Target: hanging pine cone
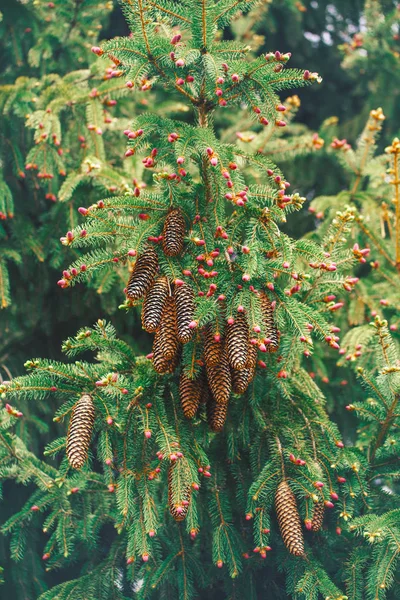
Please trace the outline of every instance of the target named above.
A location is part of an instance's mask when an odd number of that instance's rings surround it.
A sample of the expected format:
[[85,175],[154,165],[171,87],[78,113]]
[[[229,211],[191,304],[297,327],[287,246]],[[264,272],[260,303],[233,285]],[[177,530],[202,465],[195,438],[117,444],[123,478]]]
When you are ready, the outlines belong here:
[[168,500],[170,513],[177,522],[182,521],[186,518],[188,511],[191,498],[191,493],[192,489],[188,471],[187,464],[182,460],[178,460],[170,465],[168,473]]
[[164,308],[161,319],[159,330],[159,337],[163,356],[167,359],[172,360],[178,355],[181,347],[177,334],[177,326],[176,309],[174,299],[170,296],[168,296],[165,302]]
[[207,380],[214,399],[219,404],[228,404],[232,386],[230,370],[225,348],[221,355],[221,359],[218,365],[214,367],[206,367]]
[[162,276],[156,279],[155,281],[147,293],[144,299],[142,311],[142,325],[145,330],[150,333],[155,332],[158,327],[159,327],[164,306],[164,305],[169,293],[169,286],[167,277]]
[[176,286],[174,292],[177,320],[177,328],[178,340],[183,343],[187,343],[193,337],[194,330],[189,327],[189,325],[194,319],[195,304],[194,301],[194,292],[190,285],[183,283],[184,285]]
[[234,392],[238,394],[243,394],[247,389],[249,385],[255,376],[255,372],[257,360],[257,348],[255,345],[249,344],[248,354],[248,358],[245,369],[240,370],[236,370],[232,369],[232,387]]
[[266,337],[272,342],[267,345],[267,352],[277,352],[279,345],[279,338],[278,331],[276,326],[274,317],[274,313],[271,302],[266,294],[262,292],[260,295],[261,308],[263,316],[265,330],[266,332]]
[[223,348],[223,344],[222,340],[218,342],[214,340],[214,332],[213,323],[211,322],[205,326],[204,331],[204,359],[207,367],[213,367],[217,365],[220,361],[221,355]]
[[179,342],[176,348],[176,353],[169,358],[165,357],[163,350],[164,346],[163,333],[161,328],[156,331],[153,342],[153,346],[152,350],[153,354],[153,365],[156,372],[160,374],[173,373],[178,365],[180,356],[180,347]]
[[289,552],[295,556],[304,556],[304,542],[300,518],[295,497],[287,481],[283,480],[278,486],[275,497],[275,505],[278,522],[283,541]]
[[152,246],[148,246],[144,251],[137,259],[129,280],[127,287],[127,297],[132,300],[136,300],[142,297],[149,289],[153,281],[158,268],[158,257],[155,250]]
[[311,530],[314,532],[318,532],[322,528],[325,510],[325,506],[323,501],[318,501],[314,506],[311,525]]
[[226,329],[226,346],[229,363],[232,368],[236,370],[245,369],[248,357],[249,339],[249,329],[245,315],[242,313],[237,313],[233,324],[227,324]]
[[206,405],[207,419],[210,429],[215,432],[219,432],[223,429],[227,416],[228,404],[218,404],[212,396],[208,400]]
[[182,213],[180,209],[174,209],[170,211],[165,220],[163,231],[162,246],[164,252],[166,256],[170,256],[172,257],[181,254],[184,246],[185,226],[185,221]]
[[73,408],[68,430],[66,451],[69,464],[76,469],[80,469],[87,460],[89,447],[92,434],[95,416],[95,408],[91,396],[87,394],[83,394]]
[[202,378],[195,379],[191,379],[182,371],[180,376],[179,391],[180,399],[183,412],[186,418],[191,419],[195,416],[199,405],[202,392]]

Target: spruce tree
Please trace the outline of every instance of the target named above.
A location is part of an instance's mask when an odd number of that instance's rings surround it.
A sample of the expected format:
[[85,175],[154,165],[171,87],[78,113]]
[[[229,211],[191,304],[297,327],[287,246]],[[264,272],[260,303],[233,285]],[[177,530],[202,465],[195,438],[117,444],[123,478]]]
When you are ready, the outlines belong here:
[[[376,318],[370,339],[381,353],[371,376],[360,365],[359,374],[374,399],[371,419],[362,404],[350,408],[365,420],[364,438],[355,447],[345,446],[326,409],[324,395],[306,368],[306,360],[326,347],[339,351],[336,318],[344,304],[334,296],[354,293],[354,270],[363,254],[348,249],[352,210],[341,211],[327,226],[323,239],[292,239],[284,229],[306,202],[262,148],[226,142],[216,124],[223,111],[251,115],[253,132],[265,138],[285,129],[288,109],[277,93],[321,80],[316,73],[286,67],[291,55],[277,50],[254,58],[242,41],[224,41],[223,31],[237,12],[237,2],[129,0],[122,5],[132,35],[92,47],[95,55],[114,62],[116,87],[153,94],[154,107],[132,120],[123,132],[127,139],[124,169],[141,173],[132,183],[116,169],[90,162],[90,172],[72,172],[64,186],[68,200],[81,200],[79,224],[67,230],[60,243],[72,253],[72,264],[64,270],[57,284],[69,295],[105,282],[110,290],[121,290],[120,313],[141,313],[143,328],[152,336],[153,350],[146,357],[117,336],[115,327],[103,318],[64,341],[66,362],[35,358],[26,363],[29,374],[3,382],[0,390],[6,407],[1,411],[1,478],[31,485],[34,490],[25,505],[4,524],[2,532],[10,534],[11,555],[28,581],[29,595],[45,600],[74,597],[100,600],[112,598],[276,598],[356,600],[366,597],[382,600],[393,586],[399,543],[395,510],[382,514],[382,472],[391,485],[396,476],[398,358],[384,320]],[[23,422],[22,400],[59,405],[54,417],[65,435],[47,445],[44,461],[35,456],[14,432],[16,421]],[[79,188],[93,172],[118,177],[119,185],[106,198],[79,197]],[[165,95],[185,106],[180,119],[166,117],[161,100]],[[62,569],[62,583],[53,586],[48,577]],[[366,542],[359,543],[358,533],[377,545],[372,555]],[[31,549],[35,543],[43,548],[42,561]],[[240,2],[243,13],[256,3]],[[323,144],[311,137],[310,149]],[[108,186],[99,178],[98,192]]]

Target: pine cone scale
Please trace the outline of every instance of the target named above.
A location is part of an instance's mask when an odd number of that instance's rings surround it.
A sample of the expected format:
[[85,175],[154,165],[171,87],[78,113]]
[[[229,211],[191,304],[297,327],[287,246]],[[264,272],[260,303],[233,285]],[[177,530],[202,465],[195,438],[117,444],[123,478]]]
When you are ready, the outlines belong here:
[[236,370],[244,369],[246,366],[248,358],[249,338],[249,330],[246,318],[243,313],[239,313],[232,324],[227,323],[226,332],[226,346],[229,363],[232,368]]
[[162,246],[164,254],[171,257],[177,256],[182,253],[184,245],[185,228],[185,221],[182,213],[180,209],[173,209],[168,214],[165,221],[163,231]]
[[159,327],[164,307],[164,305],[169,293],[169,288],[168,279],[165,277],[159,277],[154,282],[146,294],[144,299],[142,311],[142,326],[147,332],[152,333]]
[[149,289],[152,284],[158,268],[158,256],[153,247],[150,246],[145,249],[144,253],[137,258],[135,265],[129,279],[127,286],[127,297],[132,300],[140,299]]
[[186,418],[191,419],[195,416],[200,402],[202,391],[202,381],[198,379],[190,379],[183,371],[180,376],[179,391],[180,399],[183,412]]
[[318,501],[315,505],[312,517],[311,528],[312,532],[317,532],[321,530],[323,523],[324,516],[325,510],[325,506],[323,501]]
[[186,343],[190,341],[194,333],[194,329],[190,328],[190,324],[194,319],[195,306],[194,301],[194,293],[191,287],[187,284],[183,283],[183,284],[175,287],[174,296],[176,309],[177,327],[177,332],[178,340],[182,343]]

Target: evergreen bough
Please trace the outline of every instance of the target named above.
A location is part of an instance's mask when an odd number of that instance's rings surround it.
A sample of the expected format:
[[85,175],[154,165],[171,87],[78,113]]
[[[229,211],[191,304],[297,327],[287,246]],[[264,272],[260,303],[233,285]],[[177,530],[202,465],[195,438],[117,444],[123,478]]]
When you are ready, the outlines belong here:
[[[224,143],[212,125],[218,110],[247,110],[253,117],[255,130],[280,130],[286,123],[278,92],[320,79],[316,74],[285,67],[290,56],[277,51],[254,59],[240,43],[223,41],[219,33],[236,13],[238,3],[208,1],[175,3],[131,0],[122,5],[133,35],[107,42],[93,51],[111,58],[116,65],[115,77],[145,91],[162,84],[171,95],[179,94],[189,107],[187,120],[173,120],[156,113],[143,113],[124,131],[129,141],[125,157],[142,156],[147,186],[126,183],[124,193],[78,209],[86,221],[68,231],[61,242],[80,254],[58,282],[63,289],[117,272],[119,278],[128,281],[123,311],[145,302],[159,279],[168,280],[168,292],[157,306],[153,356],[138,356],[130,346],[117,338],[114,327],[102,320],[67,340],[62,348],[69,358],[94,350],[97,361],[80,360],[66,363],[35,359],[26,364],[30,374],[3,383],[0,389],[7,404],[2,413],[2,476],[38,486],[24,507],[4,525],[3,531],[11,534],[11,555],[23,564],[26,541],[40,513],[44,515],[43,532],[49,536],[43,555],[47,571],[73,566],[81,557],[91,569],[39,595],[42,600],[71,597],[105,598],[216,597],[258,598],[267,593],[280,597],[345,599],[384,598],[393,581],[398,549],[395,510],[376,517],[371,511],[381,491],[373,474],[378,456],[389,462],[386,478],[394,477],[398,388],[398,358],[384,320],[376,319],[372,338],[383,355],[375,381],[360,367],[359,374],[375,398],[371,420],[363,406],[350,406],[366,418],[366,442],[358,448],[345,447],[325,408],[324,396],[302,364],[318,340],[337,350],[339,339],[331,318],[344,304],[334,300],[335,291],[352,292],[355,283],[351,272],[358,257],[346,247],[352,211],[340,212],[328,227],[329,252],[317,241],[292,239],[279,228],[305,201],[290,188],[281,170],[263,153]],[[79,399],[90,397],[95,415],[91,452],[83,467],[73,472],[65,456],[57,469],[36,458],[12,432],[13,421],[23,416],[11,402],[31,398],[43,400],[49,397],[64,400],[54,419],[76,418]],[[354,543],[354,533],[363,532],[368,542],[383,541],[371,560],[369,549]],[[67,441],[63,437],[46,447],[47,457],[65,451]],[[322,505],[326,510],[323,531],[315,524]],[[337,571],[346,550],[349,562],[343,577]],[[239,389],[237,377],[249,370],[249,381]],[[195,404],[200,410],[189,421],[183,414]],[[108,532],[106,553],[92,552],[104,542],[104,530]],[[169,230],[172,215],[180,215],[174,230]],[[198,382],[193,398],[187,399],[193,381]],[[242,12],[251,8],[254,2],[240,2]],[[172,327],[168,335],[163,333],[163,322]],[[237,327],[239,346],[232,343]],[[93,431],[85,431],[84,446]]]

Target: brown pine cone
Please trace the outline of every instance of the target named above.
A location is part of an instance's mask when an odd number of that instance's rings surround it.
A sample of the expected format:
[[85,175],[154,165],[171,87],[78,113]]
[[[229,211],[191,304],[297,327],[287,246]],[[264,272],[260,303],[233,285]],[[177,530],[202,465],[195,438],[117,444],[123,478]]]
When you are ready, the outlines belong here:
[[127,297],[132,300],[136,300],[142,297],[148,290],[152,284],[158,268],[158,257],[156,251],[152,246],[148,246],[144,251],[137,259],[127,285]]
[[180,345],[177,346],[176,354],[175,354],[170,358],[166,358],[163,352],[164,344],[162,338],[163,333],[161,328],[156,331],[153,342],[153,346],[152,350],[153,354],[153,365],[155,370],[160,374],[173,373],[178,365],[180,357]]
[[268,297],[263,291],[260,294],[261,309],[263,316],[264,325],[266,333],[267,338],[272,341],[267,346],[267,352],[277,352],[279,345],[279,336],[274,317],[274,313],[271,302]]
[[179,391],[180,399],[183,412],[186,418],[191,419],[195,416],[199,405],[202,392],[202,380],[201,376],[197,379],[191,379],[182,371],[180,376]]
[[190,285],[183,283],[183,285],[176,286],[174,292],[177,320],[177,328],[178,340],[182,343],[188,343],[193,336],[194,330],[189,327],[189,325],[194,319],[195,304],[194,301],[194,292]]
[[246,366],[248,357],[249,339],[249,329],[245,315],[242,313],[237,313],[233,324],[227,324],[226,329],[226,346],[229,363],[232,368],[236,370],[244,369]]
[[170,296],[168,296],[165,302],[159,329],[159,335],[162,354],[166,359],[173,360],[179,353],[181,345],[178,339],[177,332],[177,326],[176,309],[174,299]]
[[217,343],[214,338],[214,334],[213,323],[209,322],[204,329],[204,358],[205,362],[208,367],[215,367],[219,363],[221,356],[223,348],[223,344],[222,340]]
[[206,367],[206,372],[208,383],[214,399],[219,404],[228,404],[232,386],[230,369],[225,349],[222,353],[220,362],[214,367]]
[[318,501],[314,506],[311,525],[311,529],[313,532],[317,532],[321,530],[323,523],[324,516],[325,510],[325,506],[323,501]]
[[303,535],[300,518],[297,507],[296,499],[287,481],[283,480],[278,486],[275,497],[275,505],[278,522],[284,544],[291,554],[295,556],[304,556],[304,544]]
[[232,387],[234,392],[238,394],[243,394],[247,389],[249,385],[254,378],[257,361],[257,346],[249,344],[248,354],[248,358],[245,369],[240,370],[236,370],[232,369]]
[[206,405],[207,419],[210,429],[215,432],[219,432],[222,431],[227,417],[228,404],[217,404],[212,396],[208,400]]
[[89,447],[92,434],[95,417],[95,408],[90,394],[83,394],[74,406],[72,411],[72,415],[69,424],[66,449],[68,461],[71,466],[76,469],[80,469],[87,460]]
[[170,465],[168,473],[168,501],[170,513],[176,521],[183,521],[187,515],[191,498],[191,494],[192,490],[190,478],[190,472],[187,463],[184,459],[179,459]]
[[169,293],[169,285],[167,277],[162,276],[156,279],[145,296],[142,311],[142,325],[145,330],[150,333],[155,332],[160,325],[161,317],[163,311],[164,305]]
[[164,252],[166,256],[170,256],[172,257],[181,254],[184,246],[184,239],[186,227],[185,224],[185,220],[180,209],[174,209],[170,211],[165,220],[163,231],[162,246]]

